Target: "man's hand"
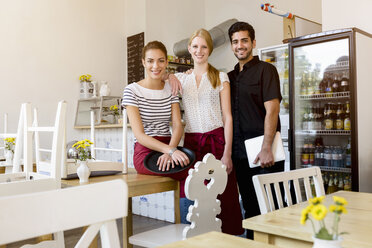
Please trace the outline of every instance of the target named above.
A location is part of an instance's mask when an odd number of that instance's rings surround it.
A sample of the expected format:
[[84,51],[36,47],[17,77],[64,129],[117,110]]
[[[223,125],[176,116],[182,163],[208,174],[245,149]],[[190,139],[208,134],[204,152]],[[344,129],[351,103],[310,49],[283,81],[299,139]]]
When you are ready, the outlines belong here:
[[172,95],[175,96],[180,92],[181,96],[183,92],[182,90],[182,87],[180,82],[174,74],[169,74],[168,80],[172,90]]
[[226,170],[228,174],[230,174],[233,168],[233,164],[232,161],[231,156],[226,156],[224,155],[221,159],[222,165],[223,163],[226,167]]
[[267,149],[263,148],[259,153],[256,158],[254,162],[252,163],[256,164],[259,160],[262,168],[266,167],[270,167],[274,165],[275,164],[274,159],[274,157],[272,153],[271,149]]

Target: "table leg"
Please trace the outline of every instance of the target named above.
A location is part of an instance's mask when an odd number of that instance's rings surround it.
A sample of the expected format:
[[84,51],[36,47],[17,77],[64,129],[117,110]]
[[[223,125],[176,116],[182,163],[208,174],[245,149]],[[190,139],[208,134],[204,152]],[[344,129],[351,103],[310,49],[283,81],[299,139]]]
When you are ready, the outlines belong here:
[[267,233],[260,232],[256,231],[254,231],[254,240],[257,241],[262,242],[267,244],[271,244],[271,242],[270,235]]
[[132,199],[130,196],[128,199],[128,213],[127,217],[124,217],[123,220],[123,247],[126,248],[130,248],[134,247],[129,243],[129,237],[133,235],[133,228],[132,209]]
[[180,182],[177,183],[177,188],[174,192],[174,203],[175,219],[175,223],[177,224],[181,223],[180,216]]

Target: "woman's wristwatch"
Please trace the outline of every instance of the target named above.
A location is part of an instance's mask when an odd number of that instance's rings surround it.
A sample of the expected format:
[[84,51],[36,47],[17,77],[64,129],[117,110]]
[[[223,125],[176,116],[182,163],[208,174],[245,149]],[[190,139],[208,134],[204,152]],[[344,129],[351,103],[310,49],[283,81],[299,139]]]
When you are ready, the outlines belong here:
[[168,153],[172,158],[173,153],[177,150],[176,146],[175,148],[172,148]]

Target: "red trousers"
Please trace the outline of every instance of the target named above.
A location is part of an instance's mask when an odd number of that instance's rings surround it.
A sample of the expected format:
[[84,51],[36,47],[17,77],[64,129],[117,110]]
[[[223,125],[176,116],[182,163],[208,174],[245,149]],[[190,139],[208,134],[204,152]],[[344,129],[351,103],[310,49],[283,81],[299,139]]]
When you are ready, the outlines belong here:
[[[183,171],[171,174],[167,174],[155,173],[151,171],[148,170],[144,165],[144,160],[145,158],[152,150],[144,146],[137,142],[136,141],[134,148],[134,153],[133,160],[134,166],[137,172],[140,174],[154,175],[171,177],[172,178],[176,180],[180,181],[180,198],[185,197],[184,189],[185,179],[186,179],[188,175],[188,171],[191,167],[188,168]],[[164,143],[169,144],[170,140],[170,137],[156,136],[152,137]]]
[[[236,178],[234,168],[233,171],[229,174],[225,192],[217,197],[221,203],[221,213],[217,217],[221,219],[222,223],[222,232],[234,235],[240,235],[245,231],[242,227],[242,216],[239,201],[239,197]],[[202,161],[203,157],[208,153],[212,153],[219,161],[223,155],[225,142],[224,137],[224,129],[221,127],[206,133],[185,133],[184,147],[188,148],[194,151],[196,155],[196,161]]]

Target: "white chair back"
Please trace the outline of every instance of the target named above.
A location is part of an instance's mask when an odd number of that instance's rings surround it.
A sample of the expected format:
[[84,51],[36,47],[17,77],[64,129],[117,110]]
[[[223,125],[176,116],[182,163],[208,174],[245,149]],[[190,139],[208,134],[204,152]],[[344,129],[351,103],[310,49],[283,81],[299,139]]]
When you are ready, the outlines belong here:
[[[297,203],[304,201],[301,190],[300,181],[303,181],[303,185],[305,189],[305,194],[307,200],[313,197],[310,181],[313,179],[316,197],[325,195],[324,187],[321,172],[319,167],[313,167],[294,170],[286,172],[271,173],[267,174],[253,176],[252,178],[254,186],[260,209],[261,215],[275,210],[275,205],[273,195],[274,193],[275,195],[277,205],[280,209],[284,207],[280,184],[282,184],[284,189],[285,197],[288,206],[293,205],[293,203],[289,185],[290,181],[293,181],[295,197]],[[272,188],[274,188],[274,192],[272,192]]]
[[[61,174],[63,169],[62,166],[65,160],[65,145],[66,147],[65,138],[66,106],[66,102],[62,101],[58,103],[55,121],[53,126],[45,127],[39,126],[38,121],[38,112],[36,108],[34,110],[34,119],[31,125],[31,108],[30,104],[26,105],[26,116],[25,125],[27,125],[27,128],[25,128],[25,137],[26,137],[24,149],[26,155],[27,153],[27,160],[25,160],[25,167],[29,169],[29,165],[32,164],[32,133],[34,133],[35,155],[36,166],[38,174],[43,174],[48,175],[53,178],[60,182],[61,178]],[[39,133],[41,132],[50,132],[53,134],[52,143],[52,148],[50,149],[40,148],[40,140]],[[49,161],[41,159],[41,153],[50,153],[50,159]]]
[[[47,191],[29,194],[5,197],[0,197],[0,205],[2,210],[0,213],[0,245],[14,242],[44,235],[53,232],[58,233],[78,227],[89,226],[75,246],[77,248],[88,247],[98,232],[100,232],[102,248],[119,248],[120,244],[117,227],[116,219],[127,216],[128,206],[128,191],[127,184],[122,180],[111,181],[70,188]],[[41,244],[37,244],[31,247],[60,247],[53,241],[46,241]]]
[[[91,146],[91,153],[93,158],[96,158],[96,151],[106,151],[117,152],[121,152],[122,156],[122,163],[123,163],[122,167],[122,171],[125,175],[126,174],[128,173],[128,169],[127,144],[127,116],[126,109],[124,109],[123,112],[123,120],[122,141],[122,148],[109,148],[99,147],[96,145],[95,132],[95,120],[94,111],[91,111],[91,124],[90,135],[90,139],[93,143]],[[96,161],[99,162],[103,162],[101,161]],[[94,161],[91,162],[94,163]]]
[[191,222],[191,225],[183,224],[178,224],[170,225],[157,229],[152,230],[134,235],[129,238],[130,244],[146,247],[156,247],[181,240],[195,236],[206,232],[215,231],[221,232],[222,221],[216,217],[220,212],[220,202],[217,198],[217,195],[224,192],[227,182],[227,177],[226,166],[224,165],[211,154],[206,154],[204,157],[202,162],[197,162],[194,169],[189,169],[189,175],[186,180],[185,185],[185,193],[188,199],[193,200],[194,204],[189,207],[189,211],[186,219]]
[[[28,103],[22,104],[18,127],[15,151],[13,165],[13,173],[0,175],[0,197],[32,193],[49,190],[59,189],[61,186],[61,165],[62,153],[64,146],[65,119],[66,111],[66,103],[62,100],[58,105],[55,123],[54,127],[44,127],[32,126],[31,113],[31,105]],[[50,170],[49,175],[41,174],[40,168],[35,174],[33,171],[33,154],[32,137],[33,133],[44,132],[44,131],[53,132],[53,139],[51,161],[49,165]],[[59,245],[57,247],[64,248],[63,232],[59,233],[54,233],[55,242]],[[24,149],[24,168],[23,172],[19,172],[21,168],[21,154],[22,144]],[[35,134],[35,139],[37,139],[39,135]]]

